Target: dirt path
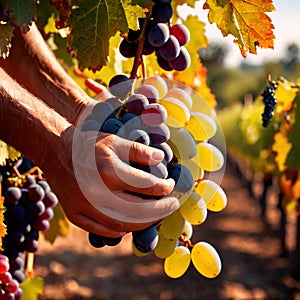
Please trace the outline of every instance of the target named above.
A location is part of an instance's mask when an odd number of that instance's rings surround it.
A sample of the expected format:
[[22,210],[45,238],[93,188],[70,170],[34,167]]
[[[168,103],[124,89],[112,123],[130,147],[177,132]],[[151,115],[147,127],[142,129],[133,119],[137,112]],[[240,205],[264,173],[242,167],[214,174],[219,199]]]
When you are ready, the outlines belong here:
[[271,196],[269,215],[270,226],[266,226],[259,217],[259,208],[256,200],[249,197],[246,189],[241,186],[239,179],[227,171],[222,185],[228,196],[229,202],[227,208],[221,213],[210,213],[206,222],[202,225],[195,228],[194,241],[204,240],[210,243],[219,251],[223,264],[223,271],[217,279],[211,280],[204,278],[196,272],[192,266],[184,276],[176,281],[166,277],[163,272],[163,261],[158,259],[153,255],[149,255],[143,258],[136,257],[131,254],[130,243],[130,237],[124,239],[120,246],[100,250],[94,249],[88,244],[86,233],[76,228],[72,228],[72,232],[67,238],[57,240],[53,246],[43,243],[40,251],[36,258],[36,275],[44,276],[46,281],[45,292],[41,300],[59,299],[78,300],[82,299],[147,300],[193,299],[206,300],[232,299],[237,300],[255,300],[270,299],[279,300],[300,299],[300,282],[295,281],[288,275],[289,269],[288,260],[280,257],[280,240],[276,228],[277,212]]

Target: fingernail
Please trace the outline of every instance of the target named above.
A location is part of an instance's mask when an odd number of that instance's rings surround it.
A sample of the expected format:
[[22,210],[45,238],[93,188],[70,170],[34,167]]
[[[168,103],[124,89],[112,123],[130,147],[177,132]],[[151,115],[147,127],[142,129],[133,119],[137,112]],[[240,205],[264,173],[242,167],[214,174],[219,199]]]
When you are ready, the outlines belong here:
[[152,154],[152,159],[156,160],[161,161],[164,159],[164,152],[162,151],[156,150],[158,151],[153,151]]

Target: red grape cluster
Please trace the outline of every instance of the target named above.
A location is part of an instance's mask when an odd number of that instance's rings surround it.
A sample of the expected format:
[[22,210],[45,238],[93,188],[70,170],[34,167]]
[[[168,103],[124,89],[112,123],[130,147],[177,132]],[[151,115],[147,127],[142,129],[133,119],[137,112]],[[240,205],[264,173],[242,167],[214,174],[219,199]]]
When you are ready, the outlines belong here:
[[[142,51],[142,55],[148,55],[155,52],[158,64],[163,69],[167,71],[173,71],[171,70],[181,71],[185,70],[190,64],[190,56],[187,50],[184,46],[190,39],[190,33],[187,27],[182,24],[177,24],[171,25],[170,21],[173,13],[170,1],[156,0],[152,8],[151,14],[147,22],[145,33],[145,39]],[[119,48],[120,53],[126,58],[135,57],[137,53],[142,30],[132,31],[134,30],[129,30],[128,36],[123,39]],[[140,19],[140,27],[143,27],[144,19]]]
[[58,202],[58,200],[45,179],[41,179],[36,175],[20,175],[19,169],[25,172],[35,166],[24,157],[15,162],[7,160],[6,165],[0,167],[0,172],[2,176],[2,189],[5,209],[4,216],[4,220],[7,227],[7,233],[3,239],[3,250],[0,256],[0,283],[1,285],[0,294],[6,297],[0,299],[20,299],[22,292],[19,287],[19,283],[22,283],[26,279],[25,270],[25,252],[35,253],[38,249],[39,245],[38,240],[40,231],[44,233],[50,226],[49,222],[53,216],[53,208]]

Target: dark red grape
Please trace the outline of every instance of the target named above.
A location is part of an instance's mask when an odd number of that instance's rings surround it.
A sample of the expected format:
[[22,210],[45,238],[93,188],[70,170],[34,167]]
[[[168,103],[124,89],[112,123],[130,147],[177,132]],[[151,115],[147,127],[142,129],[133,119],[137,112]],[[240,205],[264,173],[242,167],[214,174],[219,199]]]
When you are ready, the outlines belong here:
[[167,118],[167,112],[165,108],[161,105],[157,103],[151,103],[153,104],[146,105],[143,110],[141,116],[143,121],[147,126],[154,127],[158,126],[164,122]]
[[170,34],[176,37],[179,42],[180,46],[182,46],[186,44],[190,39],[190,32],[188,28],[185,25],[181,24],[176,24],[170,27]]
[[180,50],[180,45],[176,37],[172,35],[171,34],[167,42],[159,48],[159,53],[163,59],[164,58],[166,60],[170,60],[174,59],[179,56]]
[[125,56],[123,57],[128,58],[135,57],[136,53],[137,53],[137,49],[138,45],[135,43],[131,42],[131,43],[129,42],[125,39],[123,39],[120,44],[119,46],[119,50],[122,56]]
[[157,56],[157,62],[160,67],[161,68],[166,71],[172,71],[175,70],[171,67],[170,66],[169,62],[166,60],[158,53]]
[[132,83],[130,79],[126,75],[118,74],[120,75],[115,75],[109,82],[109,89],[112,94],[117,97],[121,99],[125,99],[131,90],[132,86]]
[[154,4],[152,9],[152,13],[151,15],[154,21],[158,23],[160,22],[163,23],[169,22],[171,18],[173,13],[172,6],[168,3],[156,3],[158,4]]
[[180,53],[177,58],[173,59],[175,60],[170,60],[169,63],[170,67],[177,71],[182,71],[186,69],[190,64],[191,60],[190,55],[185,47],[181,47],[180,52]]
[[149,104],[147,97],[141,94],[134,94],[132,95],[131,95],[126,103],[126,108],[129,113],[132,113],[136,115],[140,115],[142,112],[145,106]]

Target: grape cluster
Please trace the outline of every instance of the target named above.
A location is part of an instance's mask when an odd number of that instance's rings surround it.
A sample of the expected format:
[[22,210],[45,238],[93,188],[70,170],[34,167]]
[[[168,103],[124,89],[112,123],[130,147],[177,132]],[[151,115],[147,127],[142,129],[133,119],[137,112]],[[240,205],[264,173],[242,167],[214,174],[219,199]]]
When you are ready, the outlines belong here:
[[54,194],[46,180],[33,174],[20,175],[20,170],[27,171],[35,166],[24,157],[15,162],[8,160],[5,166],[0,166],[0,172],[2,176],[2,191],[4,198],[4,203],[5,209],[4,216],[4,220],[7,227],[7,233],[3,239],[3,250],[0,256],[0,275],[1,291],[3,295],[7,295],[5,299],[20,299],[22,292],[19,287],[19,283],[22,283],[26,279],[25,268],[25,264],[26,252],[35,253],[38,249],[39,245],[38,241],[40,232],[46,231],[50,226],[49,222],[53,216],[53,207],[59,202],[55,194]]
[[270,84],[272,85],[267,86],[264,90],[262,94],[263,98],[264,107],[264,111],[262,114],[262,124],[265,128],[266,127],[270,124],[270,121],[274,114],[274,109],[277,102],[275,94],[275,91],[277,87],[277,84],[273,83]]
[[146,22],[145,31],[139,30],[136,31],[130,30],[127,36],[120,42],[119,50],[122,55],[127,58],[134,57],[137,55],[139,44],[141,41],[141,35],[144,35],[142,51],[141,52],[142,55],[149,55],[155,52],[158,64],[163,69],[167,71],[173,71],[171,70],[181,71],[185,70],[190,64],[190,56],[187,50],[184,46],[190,40],[190,33],[187,27],[182,24],[177,24],[171,25],[170,20],[173,14],[172,7],[170,3],[172,1],[164,1],[154,1],[149,19],[139,19],[141,28],[143,28],[144,22]]
[[[204,242],[200,242],[194,245],[190,242],[194,225],[202,224],[206,218],[208,209],[216,212],[222,210],[226,205],[227,200],[224,192],[213,180],[203,179],[204,171],[210,172],[218,170],[224,165],[224,159],[222,153],[213,145],[207,141],[216,134],[216,125],[212,117],[193,108],[193,101],[191,95],[185,90],[158,76],[154,76],[144,79],[139,79],[133,82],[126,75],[116,75],[109,81],[109,91],[112,96],[95,105],[91,113],[84,121],[81,127],[81,131],[97,131],[115,134],[121,137],[160,149],[165,153],[164,161],[155,166],[143,165],[129,161],[131,166],[153,174],[161,178],[173,178],[175,182],[174,192],[180,201],[180,208],[169,216],[162,220],[142,230],[132,232],[132,244],[133,252],[139,256],[145,256],[153,250],[157,257],[165,259],[165,271],[168,276],[175,278],[180,277],[186,270],[191,260],[200,273],[207,277],[214,277],[219,274],[221,267],[220,259],[215,249],[210,245]],[[114,246],[120,242],[122,238],[110,238],[89,232],[89,241],[94,247]],[[138,195],[146,200],[148,195]]]

